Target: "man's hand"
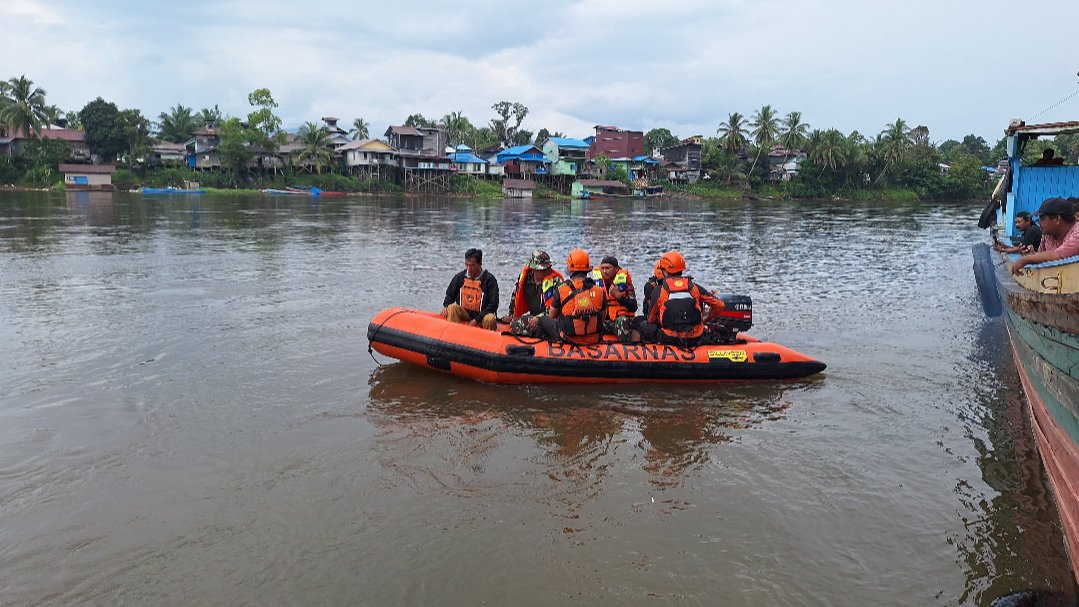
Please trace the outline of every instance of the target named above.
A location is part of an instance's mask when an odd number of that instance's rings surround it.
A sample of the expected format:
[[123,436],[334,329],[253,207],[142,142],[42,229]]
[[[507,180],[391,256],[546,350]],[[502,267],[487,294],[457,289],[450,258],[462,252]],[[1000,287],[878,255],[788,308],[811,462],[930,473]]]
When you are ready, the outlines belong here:
[[440,316],[444,318],[448,318],[448,308],[444,308],[439,312]]
[[1021,270],[1028,263],[1023,256],[1011,267],[1011,273],[1014,275],[1019,275]]
[[529,318],[528,325],[530,331],[534,331],[537,329],[539,322],[539,317],[534,316]]
[[617,285],[613,284],[608,288],[608,294],[610,298],[615,299],[620,299],[624,297],[624,293]]

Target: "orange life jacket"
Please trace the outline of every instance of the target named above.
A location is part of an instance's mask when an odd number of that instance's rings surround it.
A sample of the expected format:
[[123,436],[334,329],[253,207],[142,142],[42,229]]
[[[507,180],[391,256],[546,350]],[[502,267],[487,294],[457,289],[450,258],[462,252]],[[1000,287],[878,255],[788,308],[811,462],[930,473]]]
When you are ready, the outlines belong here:
[[656,304],[659,310],[659,324],[661,329],[666,335],[676,338],[693,338],[700,337],[704,331],[703,316],[700,301],[700,292],[690,277],[676,276],[671,276],[661,282],[659,286],[661,291]]
[[472,313],[479,313],[483,306],[484,295],[481,286],[480,280],[470,278],[466,275],[462,286],[459,292],[457,300],[458,304],[466,310]]
[[563,335],[576,343],[595,343],[599,341],[600,317],[603,312],[606,296],[602,288],[594,285],[586,286],[584,279],[578,278],[562,284],[558,291],[561,304],[561,314],[560,323]]
[[[607,315],[610,320],[615,320],[620,316],[624,316],[633,317],[635,314],[627,309],[621,302],[621,300],[610,296],[609,287],[604,281],[600,270],[597,268],[592,271],[591,276],[596,285],[604,289],[606,295]],[[632,280],[628,271],[620,267],[611,282],[624,292],[632,285]]]
[[[514,304],[512,316],[519,317],[530,312],[527,300],[524,292],[526,282],[532,280],[530,273],[533,270],[526,265],[522,270],[518,279],[514,295]],[[542,300],[544,309],[548,308],[557,290],[558,285],[565,280],[558,271],[552,269],[550,274],[539,287],[542,293]]]

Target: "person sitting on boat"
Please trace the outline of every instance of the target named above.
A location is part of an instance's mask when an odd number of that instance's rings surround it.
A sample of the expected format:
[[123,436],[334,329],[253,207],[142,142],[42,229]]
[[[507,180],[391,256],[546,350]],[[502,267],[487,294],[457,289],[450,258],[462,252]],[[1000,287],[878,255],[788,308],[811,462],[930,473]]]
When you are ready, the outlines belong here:
[[501,320],[509,324],[511,332],[517,335],[535,335],[540,318],[545,316],[558,288],[564,281],[564,277],[552,267],[552,262],[548,252],[536,249],[520,273],[510,300],[508,315]]
[[1079,198],[1075,197],[1070,197],[1066,200],[1071,204],[1075,217],[1076,221],[1079,222]]
[[642,311],[643,317],[639,320],[646,320],[649,314],[650,306],[653,299],[654,290],[663,278],[661,267],[661,259],[657,259],[654,268],[653,275],[648,278],[644,286],[643,292],[644,292],[642,303]]
[[606,305],[607,313],[601,324],[602,332],[616,336],[622,342],[631,341],[635,315],[638,305],[630,272],[619,266],[617,258],[609,255],[601,259],[601,264],[591,272],[591,277],[595,284],[606,291]]
[[995,250],[1007,253],[1031,253],[1037,251],[1041,240],[1042,234],[1041,229],[1033,220],[1030,213],[1025,211],[1016,213],[1014,223],[1015,227],[1021,232],[1021,238],[1020,243],[1014,246],[1007,246],[1003,243],[999,241],[994,242],[993,246]]
[[1023,255],[1016,261],[1011,270],[1013,274],[1018,274],[1025,265],[1053,261],[1079,255],[1079,231],[1076,227],[1076,217],[1071,204],[1062,198],[1049,198],[1042,203],[1037,213],[1042,232],[1042,239],[1037,252]]
[[465,269],[454,276],[448,286],[441,314],[451,322],[465,322],[491,330],[497,330],[497,311],[499,296],[497,281],[493,275],[482,267],[482,250],[470,247],[465,253]]
[[[661,256],[660,265],[663,278],[653,293],[653,300],[650,304],[647,320],[639,323],[638,329],[643,340],[691,347],[700,343],[705,331],[705,323],[720,312],[725,305],[709,291],[696,284],[691,277],[682,275],[686,267],[684,257],[677,251],[671,251]],[[706,306],[710,308],[706,313]]]
[[538,328],[539,335],[551,340],[562,340],[584,345],[597,343],[600,338],[601,320],[606,314],[606,292],[589,277],[589,273],[592,269],[588,253],[582,249],[573,249],[567,257],[567,269],[569,280],[560,285],[551,303],[548,315],[539,319]]
[[1064,159],[1060,157],[1055,157],[1055,151],[1051,148],[1047,148],[1042,152],[1042,157],[1035,162],[1033,166],[1058,166],[1063,165]]

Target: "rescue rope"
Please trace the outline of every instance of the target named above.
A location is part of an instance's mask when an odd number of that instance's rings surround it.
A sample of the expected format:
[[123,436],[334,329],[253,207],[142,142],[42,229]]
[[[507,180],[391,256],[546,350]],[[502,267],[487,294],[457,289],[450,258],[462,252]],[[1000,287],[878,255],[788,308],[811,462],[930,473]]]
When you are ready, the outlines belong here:
[[368,348],[367,350],[378,367],[384,366],[374,357],[373,348],[371,344],[373,340],[377,335],[378,331],[382,328],[387,321],[399,314],[410,312],[412,311],[407,309],[402,309],[390,315],[379,324],[372,333],[369,339]]

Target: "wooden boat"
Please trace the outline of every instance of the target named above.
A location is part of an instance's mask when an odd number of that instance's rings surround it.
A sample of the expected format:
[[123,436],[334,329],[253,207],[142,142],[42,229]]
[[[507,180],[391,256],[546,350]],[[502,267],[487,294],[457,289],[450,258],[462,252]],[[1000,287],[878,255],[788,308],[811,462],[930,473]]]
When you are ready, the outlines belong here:
[[261,193],[271,195],[307,196],[314,196],[310,191],[300,191],[285,189],[266,188],[259,190]]
[[200,189],[161,188],[142,187],[139,192],[146,195],[193,195],[204,194],[206,190]]
[[325,197],[336,197],[347,196],[346,192],[327,191],[316,187],[296,186],[290,186],[285,189],[291,193],[302,194],[308,194],[312,196]]
[[368,334],[370,348],[401,361],[485,382],[501,384],[545,383],[710,382],[733,380],[778,380],[805,377],[824,371],[825,364],[780,345],[742,336],[733,344],[689,347],[608,341],[593,345],[579,345],[515,336],[509,333],[507,325],[500,325],[500,331],[491,331],[469,325],[449,322],[436,313],[398,307],[383,310],[369,323]]
[[[1011,275],[1011,267],[1019,256],[993,252],[988,245],[982,243],[974,246],[975,274],[986,312],[990,316],[1004,315],[1014,358],[1028,405],[1037,447],[1055,497],[1075,577],[1079,581],[1079,256],[1046,263],[1025,266],[1018,276]],[[995,223],[993,238],[1015,235],[1014,218],[1019,211],[1036,212],[1045,198],[1079,196],[1079,166],[1023,166],[1021,159],[1026,144],[1038,136],[1079,133],[1079,122],[1027,125],[1015,122],[1006,130],[1009,168],[992,200],[983,212],[979,225],[984,228]]]

